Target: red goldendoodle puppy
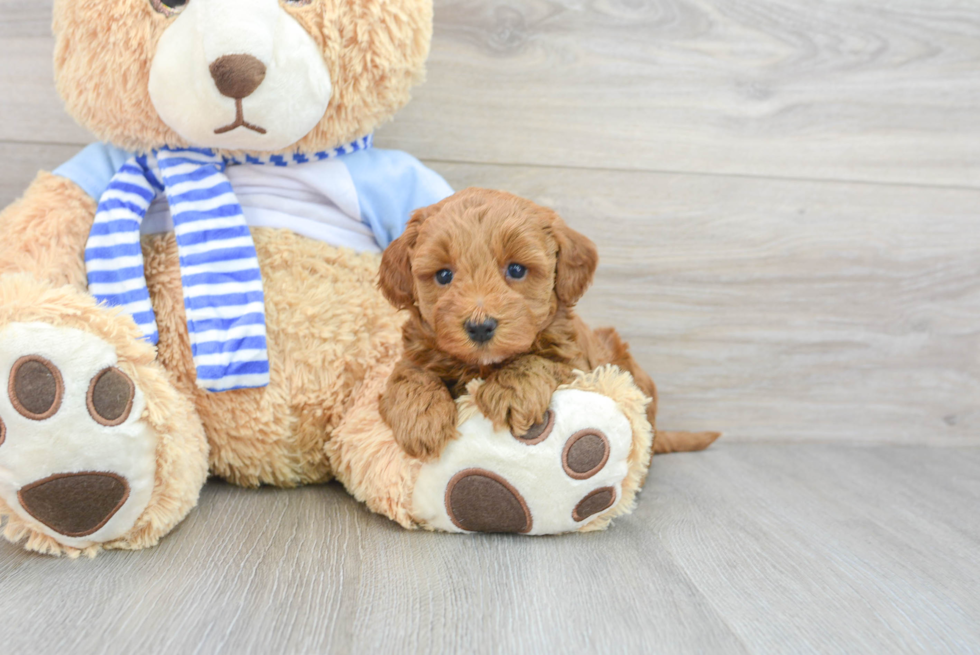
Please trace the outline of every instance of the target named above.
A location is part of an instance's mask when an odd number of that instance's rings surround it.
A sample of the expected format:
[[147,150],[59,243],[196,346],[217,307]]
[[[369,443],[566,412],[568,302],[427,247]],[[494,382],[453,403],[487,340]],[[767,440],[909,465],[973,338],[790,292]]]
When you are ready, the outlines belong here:
[[[516,435],[524,435],[543,419],[554,390],[572,378],[572,369],[589,370],[609,362],[631,373],[637,385],[653,399],[646,412],[653,426],[658,402],[656,388],[613,328],[592,331],[572,310],[591,282],[598,262],[596,247],[587,237],[569,228],[555,212],[508,193],[471,188],[414,213],[403,234],[383,254],[379,287],[392,304],[411,313],[403,331],[405,353],[390,378],[380,404],[381,413],[400,445],[412,456],[430,458],[438,456],[448,441],[457,436],[455,400],[474,377],[486,380],[473,398],[481,411],[498,429],[507,426]],[[708,446],[718,434],[656,432],[655,452],[701,449]]]

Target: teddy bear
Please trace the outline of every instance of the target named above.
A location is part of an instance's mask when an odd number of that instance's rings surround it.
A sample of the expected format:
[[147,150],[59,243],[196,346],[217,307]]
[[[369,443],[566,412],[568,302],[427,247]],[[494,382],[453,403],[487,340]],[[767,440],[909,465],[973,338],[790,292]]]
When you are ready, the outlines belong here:
[[[411,212],[452,194],[444,179],[408,154],[374,148],[372,134],[408,101],[411,88],[422,80],[432,31],[432,0],[55,0],[54,19],[56,86],[70,114],[99,140],[53,172],[40,172],[23,196],[0,214],[0,373],[8,382],[0,398],[0,507],[6,539],[42,553],[92,556],[104,548],[137,549],[154,545],[190,512],[209,473],[243,487],[289,487],[340,480],[354,497],[407,528],[547,534],[600,529],[630,510],[648,469],[654,432],[645,412],[650,400],[615,366],[581,373],[553,394],[549,422],[519,436],[493,427],[466,394],[458,399],[459,435],[437,458],[415,459],[401,450],[379,414],[378,399],[401,352],[402,315],[376,289],[381,251],[402,232]],[[600,449],[586,448],[581,434],[599,435]],[[580,469],[568,470],[569,453],[579,448]]]

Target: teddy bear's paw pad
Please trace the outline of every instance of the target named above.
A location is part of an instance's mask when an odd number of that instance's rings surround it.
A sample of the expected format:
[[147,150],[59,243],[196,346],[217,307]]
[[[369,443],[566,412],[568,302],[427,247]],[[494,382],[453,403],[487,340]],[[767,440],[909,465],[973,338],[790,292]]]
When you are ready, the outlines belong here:
[[612,506],[616,499],[616,490],[611,487],[604,487],[590,492],[578,503],[573,511],[573,519],[578,522],[584,521],[590,517],[604,511]]
[[576,531],[612,509],[621,495],[621,485],[629,470],[628,458],[633,442],[632,426],[613,400],[601,394],[566,388],[555,393],[545,419],[521,436],[493,429],[491,422],[479,415],[466,420],[459,428],[460,436],[447,446],[439,460],[422,466],[414,489],[413,506],[415,519],[431,528],[459,532],[506,532],[536,535]]
[[546,411],[544,419],[540,422],[535,424],[525,433],[520,435],[514,434],[514,438],[527,445],[535,445],[545,440],[551,433],[554,427],[555,415],[551,409]]
[[578,480],[584,480],[592,477],[602,470],[608,460],[611,451],[608,438],[601,431],[594,429],[586,429],[578,432],[568,439],[562,453],[562,466],[567,475]]
[[465,531],[526,533],[531,530],[533,523],[527,504],[517,490],[504,479],[494,473],[481,469],[467,469],[455,475],[447,487],[445,500],[447,512],[454,525]]
[[14,364],[9,376],[8,391],[12,405],[23,416],[39,421],[49,418],[55,414],[60,407],[64,391],[64,383],[59,370],[48,360],[35,354],[19,358]]
[[129,494],[129,486],[124,477],[115,474],[95,472],[57,474],[29,484],[19,489],[18,496],[21,506],[40,522],[61,534],[72,537],[81,537],[91,535],[107,523],[124,504]]
[[12,323],[0,331],[0,376],[7,376],[7,394],[0,393],[0,498],[31,527],[67,546],[81,548],[119,538],[129,531],[148,504],[154,484],[156,435],[142,419],[146,400],[111,346],[91,333],[39,323]]

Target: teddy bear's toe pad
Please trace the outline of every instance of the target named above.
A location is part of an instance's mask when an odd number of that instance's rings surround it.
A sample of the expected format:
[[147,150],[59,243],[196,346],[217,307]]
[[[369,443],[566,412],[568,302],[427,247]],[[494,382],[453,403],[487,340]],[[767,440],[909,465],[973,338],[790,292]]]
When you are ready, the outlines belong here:
[[48,360],[35,354],[19,358],[14,364],[9,375],[8,391],[12,405],[23,416],[36,420],[43,420],[50,417],[59,409],[64,390],[64,383],[59,370]]
[[576,531],[614,506],[621,495],[621,484],[629,469],[628,461],[633,435],[631,425],[612,399],[596,393],[565,388],[555,393],[547,416],[525,436],[502,431],[495,431],[488,420],[478,415],[463,421],[459,437],[448,445],[439,460],[422,466],[415,486],[413,502],[415,518],[429,527],[448,531],[507,532],[537,535]]
[[116,539],[130,530],[147,505],[154,485],[156,434],[140,419],[146,404],[142,393],[121,367],[114,348],[95,335],[80,330],[56,327],[41,323],[11,323],[0,332],[0,379],[8,379],[7,394],[0,394],[0,497],[11,510],[35,529],[68,546],[79,548]]
[[526,503],[519,493],[505,480],[492,472],[481,469],[467,469],[454,476],[447,487],[446,496],[446,507],[449,517],[456,526],[466,531],[485,532],[507,532],[526,533],[533,527],[532,519]]

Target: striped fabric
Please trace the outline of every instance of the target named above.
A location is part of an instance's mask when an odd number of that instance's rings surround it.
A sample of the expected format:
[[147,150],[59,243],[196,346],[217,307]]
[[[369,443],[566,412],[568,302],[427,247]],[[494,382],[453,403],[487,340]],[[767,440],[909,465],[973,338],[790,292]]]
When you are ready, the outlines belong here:
[[160,191],[166,194],[175,228],[188,329],[197,375],[197,384],[211,392],[267,386],[269,378],[263,287],[254,244],[241,207],[224,172],[227,165],[246,164],[284,166],[328,159],[371,147],[370,135],[335,150],[307,155],[297,154],[223,159],[208,149],[161,149],[149,155],[132,157],[120,168],[101,197],[85,253],[89,290],[98,301],[121,308],[132,316],[148,341],[157,344],[159,335],[146,283],[140,240],[140,226],[151,203]]
[[296,153],[289,155],[263,155],[257,156],[247,155],[240,157],[229,157],[224,160],[227,165],[249,164],[283,166],[307,163],[313,161],[321,161],[338,157],[371,148],[373,144],[373,135],[368,135],[349,144],[341,146],[329,151],[322,151],[310,154],[302,154]]

